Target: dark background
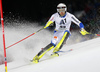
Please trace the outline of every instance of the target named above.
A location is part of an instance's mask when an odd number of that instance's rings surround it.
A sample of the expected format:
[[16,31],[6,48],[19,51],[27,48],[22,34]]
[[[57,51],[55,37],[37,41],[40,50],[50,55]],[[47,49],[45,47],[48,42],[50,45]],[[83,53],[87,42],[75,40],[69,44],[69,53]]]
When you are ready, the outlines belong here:
[[91,10],[87,8],[87,5],[90,4],[92,6],[96,6],[92,8],[92,10],[97,8],[99,5],[98,1],[100,0],[2,0],[3,2],[3,6],[4,16],[8,17],[21,18],[28,19],[26,20],[41,21],[43,19],[48,18],[54,13],[56,12],[56,8],[59,3],[61,3],[61,2],[66,4],[68,8],[68,11],[72,13],[73,13],[76,11],[86,10],[85,11]]

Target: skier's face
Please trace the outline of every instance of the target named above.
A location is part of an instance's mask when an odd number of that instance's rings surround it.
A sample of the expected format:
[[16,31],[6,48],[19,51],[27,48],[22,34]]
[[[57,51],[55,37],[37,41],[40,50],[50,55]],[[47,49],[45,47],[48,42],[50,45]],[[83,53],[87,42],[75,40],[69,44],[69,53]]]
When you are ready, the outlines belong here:
[[62,16],[66,15],[65,14],[65,10],[66,9],[63,8],[59,9],[59,14]]
[[60,15],[63,16],[65,15],[65,12],[59,12]]

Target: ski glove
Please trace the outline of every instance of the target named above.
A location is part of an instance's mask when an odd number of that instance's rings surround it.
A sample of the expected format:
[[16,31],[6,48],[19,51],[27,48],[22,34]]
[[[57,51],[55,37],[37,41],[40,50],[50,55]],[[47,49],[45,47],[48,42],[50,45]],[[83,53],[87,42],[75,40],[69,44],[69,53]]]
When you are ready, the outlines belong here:
[[83,28],[82,27],[80,32],[82,35],[91,34],[88,32]]
[[48,28],[46,27],[50,26],[51,23],[52,25],[53,21],[49,21],[44,28]]

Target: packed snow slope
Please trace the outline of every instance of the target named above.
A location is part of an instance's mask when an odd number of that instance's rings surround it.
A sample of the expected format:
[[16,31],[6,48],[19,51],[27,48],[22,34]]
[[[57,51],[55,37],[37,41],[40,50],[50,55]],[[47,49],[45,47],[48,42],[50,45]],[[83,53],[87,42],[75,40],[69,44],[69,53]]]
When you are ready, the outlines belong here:
[[[79,43],[78,41],[77,44],[75,40],[78,39],[79,42],[81,38],[82,39],[85,40],[84,39],[85,36],[82,36],[83,38],[79,35],[77,33],[79,32],[73,32],[72,35],[66,45],[65,44],[61,50],[62,51],[66,51],[63,53],[58,53],[61,55],[58,57],[51,58],[50,56],[52,52],[52,50],[45,54],[43,58],[41,58],[39,63],[38,64],[34,64],[30,63],[30,61],[40,50],[51,42],[51,39],[53,35],[53,31],[49,31],[48,29],[44,30],[43,30],[40,32],[20,43],[13,46],[11,48],[7,49],[7,57],[8,65],[7,63],[8,68],[8,72],[100,72],[100,38],[97,38],[89,40],[82,42]],[[42,28],[42,26],[39,26],[38,23],[34,23],[26,22],[22,23],[18,22],[8,22],[10,23],[6,23],[5,27],[5,31],[6,47],[29,35],[32,33],[33,33]],[[2,40],[2,36],[1,27],[0,30],[0,62],[3,57],[3,51]],[[5,72],[5,69],[4,64],[2,65],[0,65],[0,72]],[[71,49],[73,50],[69,52],[67,51]]]
[[[43,59],[42,58],[38,64],[33,64],[29,63],[27,59],[24,61],[16,61],[9,63],[8,64],[8,72],[100,72],[100,38],[95,38],[97,39],[94,39],[83,42],[68,46],[66,45],[65,44],[62,50],[66,51],[70,49],[74,49],[72,51],[63,53],[61,55],[61,52],[59,57],[45,59],[45,60]],[[4,72],[4,65],[1,65],[0,68],[0,72]]]

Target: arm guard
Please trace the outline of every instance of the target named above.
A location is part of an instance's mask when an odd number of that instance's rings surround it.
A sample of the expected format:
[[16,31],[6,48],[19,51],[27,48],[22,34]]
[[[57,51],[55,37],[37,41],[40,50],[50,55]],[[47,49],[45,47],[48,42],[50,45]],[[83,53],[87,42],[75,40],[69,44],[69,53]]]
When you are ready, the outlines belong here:
[[80,29],[83,28],[84,28],[84,26],[82,22],[79,24]]

